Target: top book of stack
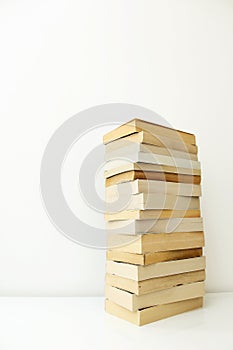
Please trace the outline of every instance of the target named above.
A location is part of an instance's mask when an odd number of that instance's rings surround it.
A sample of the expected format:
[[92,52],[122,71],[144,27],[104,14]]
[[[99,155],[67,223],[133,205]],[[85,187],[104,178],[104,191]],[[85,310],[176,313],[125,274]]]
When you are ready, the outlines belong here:
[[[163,140],[167,145],[171,144],[169,148],[180,149],[181,146],[180,143],[184,144],[184,146],[181,150],[186,150],[190,153],[197,154],[197,148],[196,144],[195,135],[193,134],[174,129],[164,126],[152,123],[135,118],[104,135],[103,140],[104,144],[107,144],[111,142],[130,135],[137,133],[138,142],[142,142],[159,146],[164,146]],[[133,143],[134,138],[131,138],[131,139]]]

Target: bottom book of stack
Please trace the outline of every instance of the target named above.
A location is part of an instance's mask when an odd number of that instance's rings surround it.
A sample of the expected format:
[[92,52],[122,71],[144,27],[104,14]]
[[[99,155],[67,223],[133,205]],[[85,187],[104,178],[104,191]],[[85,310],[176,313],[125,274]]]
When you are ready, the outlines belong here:
[[[191,310],[201,307],[203,304],[203,297],[205,293],[205,258],[202,254],[202,248],[204,244],[203,232],[197,233],[193,233],[191,238],[188,233],[173,234],[175,238],[178,234],[179,240],[174,240],[172,245],[166,245],[167,250],[158,250],[163,246],[165,237],[172,234],[140,235],[138,241],[121,248],[112,249],[107,252],[106,279],[106,290],[105,288],[106,302],[105,307],[107,312],[138,325],[142,325]],[[150,246],[142,239],[150,240]],[[169,241],[172,243],[171,236],[169,236]]]
[[157,305],[132,312],[120,306],[108,299],[106,299],[105,304],[105,308],[106,312],[140,326],[153,322],[172,316],[199,308],[203,306],[203,297],[196,297],[198,298],[187,299],[187,300],[170,303],[161,305]]

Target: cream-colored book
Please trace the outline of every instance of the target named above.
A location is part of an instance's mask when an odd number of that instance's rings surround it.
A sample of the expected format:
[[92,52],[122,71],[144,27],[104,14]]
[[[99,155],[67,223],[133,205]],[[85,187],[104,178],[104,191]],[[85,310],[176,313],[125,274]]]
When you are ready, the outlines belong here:
[[134,195],[141,193],[159,193],[178,196],[199,197],[201,196],[201,186],[199,185],[183,183],[177,183],[165,181],[148,180],[144,180],[136,179],[138,180],[130,181],[125,183],[121,183],[117,185],[110,186],[105,189],[106,198],[110,201],[115,201],[121,196],[125,194],[125,193]]
[[[183,175],[201,176],[201,171],[200,169],[190,168],[183,168],[174,166],[162,165],[147,163],[136,163],[126,162],[123,164],[118,166],[116,162],[115,165],[113,160],[110,165],[110,166],[109,170],[106,162],[104,174],[105,178],[107,178],[127,172],[133,171],[161,173],[163,174],[163,178],[162,181],[165,181],[165,174],[169,174],[174,175],[176,174],[179,175],[178,179],[183,177],[180,176]],[[179,180],[176,182],[180,182]]]
[[198,197],[190,197],[178,196],[160,193],[140,193],[133,195],[121,195],[117,201],[113,202],[106,196],[106,212],[116,212],[120,210],[140,210],[161,209],[165,210],[169,209],[174,210],[200,210],[200,202]]
[[205,269],[205,257],[201,256],[203,257],[198,257],[186,259],[170,261],[162,262],[144,266],[130,264],[121,262],[109,261],[109,259],[106,263],[106,272],[110,274],[114,274],[119,276],[137,281],[140,281],[152,278],[171,275],[178,274],[186,272],[202,270]]
[[120,151],[116,152],[112,152],[108,154],[105,154],[105,161],[107,162],[105,168],[106,170],[110,170],[119,167],[128,163],[144,163],[160,165],[164,165],[168,166],[200,170],[200,162],[192,160],[180,158],[175,158],[163,155],[159,155],[155,154],[142,152],[136,153],[126,153],[125,151],[121,152]]
[[195,145],[195,135],[185,132],[160,125],[149,122],[139,119],[135,118],[111,131],[104,135],[103,139],[104,145],[110,142],[128,135],[132,134],[136,132],[145,131],[159,138],[160,135],[165,136],[180,142],[181,143],[185,143]]
[[150,293],[142,295],[133,294],[127,291],[123,290],[107,285],[106,284],[105,290],[105,294],[106,298],[123,307],[131,311],[136,311],[148,307],[156,305],[161,305],[180,301],[199,297],[203,297],[205,293],[205,282],[197,282],[195,283],[182,285],[163,290]]
[[179,218],[159,219],[133,220],[129,220],[109,221],[105,223],[107,231],[107,234],[133,234],[131,235],[140,234],[152,233],[156,234],[158,233],[181,232],[188,232],[203,231],[203,222],[202,218],[198,217],[192,218]]
[[138,254],[151,253],[163,251],[170,251],[184,249],[188,249],[204,247],[204,232],[173,232],[171,233],[149,234],[134,235],[136,236],[122,234],[112,235],[107,235],[107,244],[109,249],[117,250],[122,252],[126,252]]
[[197,154],[186,152],[188,151],[182,151],[162,146],[157,146],[146,143],[131,141],[128,137],[124,137],[119,139],[105,145],[106,155],[107,153],[107,160],[111,154],[113,157],[118,156],[118,154],[124,155],[134,153],[143,152],[155,154],[159,155],[163,155],[175,158],[180,158],[197,161],[198,159]]
[[157,219],[178,218],[186,218],[199,217],[201,216],[200,211],[201,210],[128,210],[124,211],[120,211],[115,213],[107,213],[104,215],[105,219],[105,221],[128,220],[136,220]]
[[194,271],[178,274],[153,278],[146,280],[140,281],[136,281],[119,276],[110,274],[106,274],[105,280],[107,285],[108,285],[139,295],[147,294],[152,292],[166,289],[174,287],[180,285],[199,282],[205,280],[205,270],[201,270],[197,271]]
[[162,305],[158,305],[143,309],[132,312],[120,306],[109,300],[105,300],[105,308],[106,312],[110,314],[132,323],[136,325],[140,326],[160,320],[169,317],[199,308],[203,306],[203,297],[198,298],[189,299],[182,301]]
[[202,248],[195,248],[193,249],[184,249],[169,251],[153,252],[151,253],[139,254],[124,252],[122,252],[116,249],[108,250],[106,254],[108,260],[123,262],[131,264],[142,265],[148,265],[153,264],[159,262],[169,261],[182,259],[198,257],[202,256]]

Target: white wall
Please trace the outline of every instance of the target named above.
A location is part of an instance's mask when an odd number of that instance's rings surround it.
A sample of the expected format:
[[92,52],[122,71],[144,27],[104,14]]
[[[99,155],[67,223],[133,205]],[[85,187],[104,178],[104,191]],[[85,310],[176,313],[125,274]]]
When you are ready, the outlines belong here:
[[0,3],[0,25],[1,47],[0,63],[1,123],[1,185],[0,276],[0,295],[101,295],[103,291],[105,253],[81,247],[69,241],[56,231],[48,219],[42,206],[39,189],[39,175],[41,158],[48,140],[57,127],[68,118],[83,109],[99,104],[114,102],[135,103],[149,108],[163,116],[175,127],[195,133],[199,145],[203,171],[203,214],[205,221],[207,268],[207,291],[233,291],[232,272],[233,268],[232,247],[233,242],[232,217],[232,167],[233,71],[233,2],[229,0],[156,0],[98,0],[73,1],[67,0],[14,1],[8,0]]

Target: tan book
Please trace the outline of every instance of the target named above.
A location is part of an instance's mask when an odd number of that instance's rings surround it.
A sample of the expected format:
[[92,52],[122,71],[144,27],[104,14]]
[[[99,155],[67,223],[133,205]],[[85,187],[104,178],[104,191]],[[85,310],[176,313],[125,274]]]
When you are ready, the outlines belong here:
[[[115,158],[119,153],[122,155],[138,152],[146,152],[159,155],[163,155],[175,158],[179,158],[192,160],[197,161],[198,159],[197,154],[193,153],[190,153],[186,150],[182,149],[182,151],[170,148],[165,145],[156,146],[156,145],[145,143],[139,141],[135,142],[136,137],[134,136],[137,134],[134,134],[129,137],[124,137],[109,143],[105,147],[107,158],[111,155]],[[170,138],[166,141],[170,143]]]
[[126,193],[134,195],[141,193],[159,193],[173,195],[185,196],[192,197],[201,197],[201,186],[199,185],[184,183],[179,183],[164,181],[138,179],[136,180],[127,182],[107,187],[105,190],[106,198],[111,201],[117,200],[118,198]]
[[162,262],[144,266],[130,264],[121,262],[117,262],[108,260],[106,264],[106,272],[110,274],[114,274],[119,276],[137,281],[140,281],[152,278],[171,275],[178,274],[186,272],[202,270],[205,269],[205,257],[201,256],[203,257],[198,257],[185,259]]
[[148,132],[153,135],[158,137],[160,136],[165,136],[178,141],[181,143],[185,143],[195,145],[195,136],[192,134],[160,125],[149,122],[139,119],[135,118],[111,131],[104,135],[103,139],[104,145],[110,142],[125,136],[132,134],[136,132],[144,131]]
[[127,291],[123,290],[107,285],[106,284],[105,290],[105,294],[106,298],[123,307],[131,311],[136,311],[148,307],[156,305],[161,305],[180,301],[199,297],[203,297],[205,293],[205,282],[197,282],[195,283],[182,285],[163,290],[150,293],[142,295],[133,294]]
[[161,181],[166,181],[178,183],[178,182],[191,184],[195,184],[199,185],[201,181],[201,176],[197,175],[193,175],[181,174],[162,172],[146,171],[126,171],[106,178],[105,183],[106,187],[138,179],[154,180]]
[[133,195],[127,195],[127,192],[125,195],[121,195],[119,199],[115,202],[111,202],[111,199],[106,196],[106,212],[117,212],[120,210],[150,210],[155,209],[180,211],[178,210],[200,210],[200,202],[198,197],[190,197],[178,196],[160,193],[141,193]]
[[115,143],[116,143],[121,140],[123,142],[130,142],[141,143],[149,145],[152,145],[168,149],[176,150],[192,154],[197,155],[198,151],[198,147],[195,145],[184,143],[177,140],[176,139],[164,136],[159,136],[153,135],[149,132],[143,131],[139,131],[141,132],[136,132],[127,136],[125,136],[110,143],[113,147],[114,148]]
[[105,221],[128,220],[135,220],[158,219],[177,218],[181,218],[181,217],[185,218],[200,217],[200,210],[129,210],[125,211],[121,211],[116,213],[107,213],[104,215],[105,219]]
[[105,300],[105,308],[106,312],[110,314],[132,323],[136,325],[140,326],[160,320],[169,317],[199,308],[203,307],[203,297],[198,297],[200,298],[189,299],[182,301],[162,305],[158,305],[143,309],[132,312],[116,304],[109,300]]
[[205,280],[205,270],[201,270],[199,271],[195,271],[189,272],[173,275],[159,277],[141,281],[136,281],[119,276],[116,275],[106,274],[105,280],[108,285],[124,290],[128,291],[137,295],[140,295],[149,293],[174,287],[180,285],[198,282]]
[[140,254],[163,251],[169,251],[183,249],[188,249],[204,247],[204,232],[173,232],[171,233],[150,234],[134,235],[136,236],[120,234],[114,235],[109,235],[107,238],[107,242],[109,249],[112,248],[119,251]]
[[128,234],[130,235],[152,233],[156,234],[159,233],[182,232],[194,232],[203,231],[203,221],[201,217],[184,218],[180,218],[158,219],[132,220],[128,220],[108,221],[105,223],[107,234]]
[[[155,164],[139,162],[138,163],[132,162],[124,162],[124,164],[118,166],[116,162],[112,161],[105,164],[105,169],[106,169],[104,173],[105,178],[112,177],[110,176],[118,175],[125,172],[132,171],[152,172],[166,174],[179,175],[178,178],[178,182],[182,182],[180,180],[181,175],[186,175],[199,176],[201,175],[201,171],[200,169],[190,168],[186,168],[159,164]],[[163,181],[165,181],[165,174],[164,176],[162,180]],[[170,181],[173,182],[175,181]]]
[[202,248],[195,248],[193,249],[185,249],[169,251],[156,252],[141,254],[139,254],[124,252],[115,249],[111,250],[108,250],[106,254],[108,260],[123,262],[131,264],[142,265],[148,265],[153,264],[159,262],[169,261],[182,259],[198,257],[202,256]]

